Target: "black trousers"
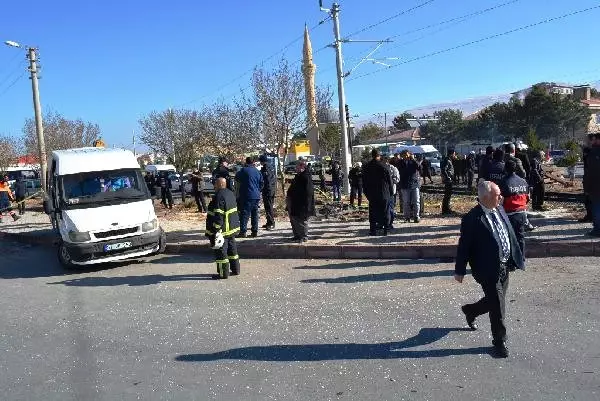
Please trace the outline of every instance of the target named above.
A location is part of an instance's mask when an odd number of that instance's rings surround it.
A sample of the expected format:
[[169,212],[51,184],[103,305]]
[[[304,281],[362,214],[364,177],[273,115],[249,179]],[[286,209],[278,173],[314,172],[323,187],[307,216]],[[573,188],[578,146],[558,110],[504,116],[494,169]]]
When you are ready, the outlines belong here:
[[528,223],[527,215],[526,212],[518,212],[520,213],[510,214],[508,217],[517,239],[517,241],[524,259],[525,257],[525,227]]
[[18,213],[21,215],[25,213],[25,203],[24,201],[25,197],[18,196],[17,195],[16,200],[18,203]]
[[431,171],[428,167],[425,171],[424,169],[422,174],[423,180],[425,184],[425,182],[426,178],[430,178],[429,179],[432,184],[433,182],[431,174]]
[[380,199],[376,199],[374,200],[369,200],[369,214],[370,232],[374,233],[379,228],[385,228],[387,225],[387,220],[386,218],[388,210],[388,200]]
[[166,206],[172,207],[173,203],[173,198],[171,190],[168,188],[162,188],[161,186],[161,203]]
[[468,304],[464,306],[464,310],[467,315],[471,317],[476,317],[488,313],[490,321],[493,340],[494,345],[506,342],[505,311],[505,299],[509,281],[508,272],[506,272],[501,279],[496,282],[480,283],[485,296],[473,304]]
[[442,203],[442,213],[449,213],[451,210],[450,206],[450,202],[453,190],[453,184],[452,182],[448,182],[446,183],[445,184],[444,191],[444,195]]
[[263,194],[262,199],[263,197],[263,203],[265,211],[266,223],[269,226],[273,226],[275,225],[274,214],[274,203],[275,195],[267,194]]
[[350,205],[354,206],[354,203],[355,199],[358,199],[358,206],[360,207],[362,203],[363,189],[362,185],[357,185],[359,186],[351,186],[350,197]]
[[207,212],[207,208],[205,199],[205,195],[203,191],[199,191],[194,193],[194,196],[198,211],[203,212]]
[[232,275],[236,275],[240,274],[240,269],[239,256],[237,252],[237,246],[235,236],[226,237],[222,248],[214,250],[215,260],[217,267],[217,271],[220,278],[228,278],[231,270]]
[[541,182],[533,185],[532,196],[532,207],[534,210],[542,207],[544,203],[545,191],[545,182]]
[[586,215],[584,216],[591,218],[593,214],[592,209],[592,203],[590,198],[589,195],[585,194],[584,195],[584,202],[586,211]]
[[474,175],[474,171],[470,170],[467,173],[467,187],[470,189],[474,188],[473,187]]

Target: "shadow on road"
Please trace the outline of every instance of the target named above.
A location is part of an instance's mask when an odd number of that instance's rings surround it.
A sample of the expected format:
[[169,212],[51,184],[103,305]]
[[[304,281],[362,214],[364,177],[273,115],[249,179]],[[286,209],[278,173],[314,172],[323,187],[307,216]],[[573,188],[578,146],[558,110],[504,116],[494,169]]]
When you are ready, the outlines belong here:
[[300,361],[356,360],[363,359],[389,359],[412,358],[445,357],[455,355],[469,355],[490,354],[491,347],[481,347],[457,349],[409,350],[405,349],[434,343],[452,332],[471,331],[467,328],[422,328],[417,335],[402,341],[371,344],[359,344],[353,343],[337,344],[278,345],[245,347],[232,349],[220,352],[205,354],[188,354],[180,355],[174,358],[178,361],[191,362],[203,362],[223,360],[244,360],[285,362]]
[[421,278],[451,276],[454,274],[454,270],[442,270],[438,271],[394,272],[376,274],[376,273],[363,275],[328,278],[322,278],[301,280],[302,283],[326,283],[331,284],[346,283],[354,283],[372,281],[403,280],[409,280]]
[[159,284],[163,282],[178,281],[208,280],[212,279],[213,274],[196,274],[182,275],[166,276],[158,274],[160,275],[133,276],[115,277],[86,277],[48,283],[52,285],[61,284],[68,286],[95,287],[128,285],[126,286],[142,286]]
[[436,264],[442,262],[438,259],[418,259],[414,260],[408,259],[404,259],[400,260],[385,260],[375,261],[371,260],[367,261],[353,261],[341,263],[333,263],[326,265],[307,265],[294,267],[294,269],[303,270],[336,270],[369,267],[387,267],[397,265],[425,265]]

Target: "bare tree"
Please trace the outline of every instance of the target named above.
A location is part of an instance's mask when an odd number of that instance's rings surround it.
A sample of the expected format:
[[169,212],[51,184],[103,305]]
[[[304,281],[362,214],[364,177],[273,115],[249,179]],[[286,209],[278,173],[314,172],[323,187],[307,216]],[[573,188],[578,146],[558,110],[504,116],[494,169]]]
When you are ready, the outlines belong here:
[[[286,60],[282,59],[274,71],[268,71],[262,68],[256,68],[253,74],[252,83],[257,106],[261,110],[263,117],[263,127],[266,144],[275,149],[279,156],[283,151],[283,161],[287,158],[292,134],[306,130],[305,117],[305,98],[303,77],[300,69],[293,69]],[[284,183],[284,175],[281,174],[282,188],[285,192]]]
[[6,135],[2,135],[0,138],[0,172],[5,171],[7,167],[9,167],[17,162],[18,154],[18,146],[16,138]]
[[333,92],[330,85],[324,86],[316,86],[316,99],[317,121],[321,123],[330,123],[330,113],[333,107],[332,106]]
[[142,133],[141,140],[154,152],[167,156],[170,162],[180,171],[196,166],[200,149],[207,145],[206,138],[207,125],[205,119],[199,112],[192,110],[169,110],[153,112],[139,120]]
[[[57,150],[92,146],[93,142],[100,137],[100,129],[98,125],[90,122],[85,122],[81,119],[73,120],[68,119],[56,112],[50,111],[43,116],[43,123],[46,153],[50,155],[52,151]],[[33,154],[38,154],[37,136],[34,118],[28,118],[23,129],[24,143],[27,152]]]

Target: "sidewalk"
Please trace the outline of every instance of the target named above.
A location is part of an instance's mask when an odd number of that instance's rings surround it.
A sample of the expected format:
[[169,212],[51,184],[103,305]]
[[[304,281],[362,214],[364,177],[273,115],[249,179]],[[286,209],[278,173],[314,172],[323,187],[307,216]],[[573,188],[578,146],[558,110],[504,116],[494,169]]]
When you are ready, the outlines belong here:
[[[243,258],[270,258],[383,259],[410,259],[451,258],[455,257],[461,218],[442,218],[434,216],[423,218],[419,224],[409,223],[396,223],[395,229],[387,236],[368,237],[368,221],[345,222],[334,220],[311,221],[309,233],[309,241],[304,244],[289,242],[288,238],[292,236],[289,221],[280,221],[274,231],[259,230],[259,237],[239,239],[239,251]],[[585,236],[591,228],[590,224],[577,223],[568,211],[558,209],[542,214],[530,214],[530,219],[539,229],[527,234],[526,254],[528,258],[555,256],[600,256],[600,240]],[[186,219],[178,220],[167,211],[158,216],[167,234],[167,253],[212,253],[204,236],[204,218],[197,214],[189,213]],[[8,239],[31,244],[53,245],[56,240],[47,216],[40,212],[29,212],[17,222],[4,222],[0,227],[0,240]]]

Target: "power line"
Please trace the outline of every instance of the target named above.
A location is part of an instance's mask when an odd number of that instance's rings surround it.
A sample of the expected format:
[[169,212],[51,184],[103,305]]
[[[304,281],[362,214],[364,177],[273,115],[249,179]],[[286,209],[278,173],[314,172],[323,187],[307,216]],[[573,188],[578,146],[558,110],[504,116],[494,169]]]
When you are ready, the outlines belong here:
[[401,16],[409,13],[425,6],[435,1],[436,0],[428,0],[411,8],[402,11],[396,14],[386,18],[378,22],[365,27],[361,29],[346,36],[346,38],[349,38],[383,24]]
[[15,79],[0,93],[0,97],[7,93],[9,89],[10,89],[24,76],[27,71],[24,71]]
[[8,73],[0,83],[0,88],[14,76],[20,69],[24,68],[26,64],[26,60],[22,60],[12,71]]
[[[235,78],[228,82],[220,86],[215,90],[197,99],[181,104],[182,107],[189,104],[196,103],[219,92],[223,89],[238,81],[249,74],[254,71],[254,66],[247,70]],[[271,60],[278,55],[285,52],[285,51],[298,42],[304,37],[304,33],[294,39],[279,50],[254,65],[262,65],[267,62]],[[327,18],[319,22],[309,29],[309,31],[312,31],[327,21],[330,18]]]
[[489,36],[461,44],[445,49],[437,51],[410,59],[390,66],[357,76],[348,80],[351,81],[375,74],[386,70],[417,61],[445,53],[493,39],[511,34],[517,32],[525,30],[548,23],[553,22],[596,9],[600,8],[600,5],[591,7],[555,17],[546,19],[541,21]]

